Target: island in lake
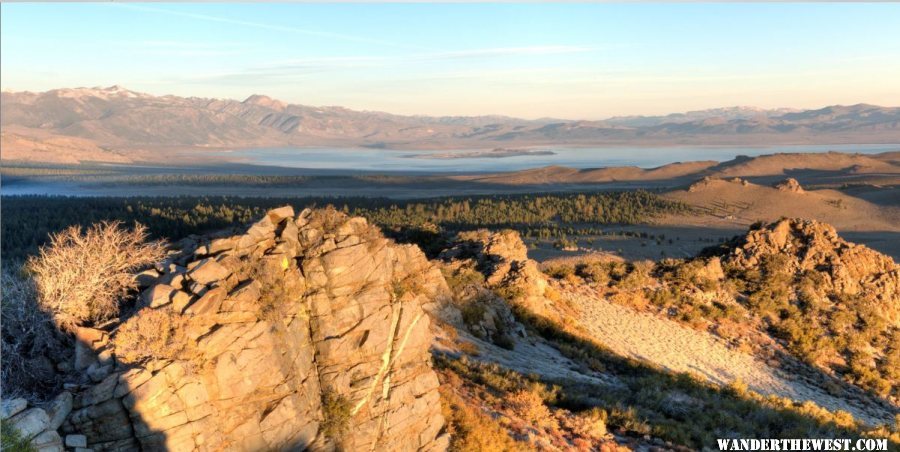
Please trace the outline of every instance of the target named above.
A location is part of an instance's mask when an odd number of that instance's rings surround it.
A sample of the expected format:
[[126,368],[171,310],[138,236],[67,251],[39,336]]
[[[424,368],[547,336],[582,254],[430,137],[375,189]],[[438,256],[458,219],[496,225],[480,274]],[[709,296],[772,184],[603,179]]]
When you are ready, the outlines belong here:
[[405,155],[404,158],[433,159],[452,159],[475,158],[504,158],[522,156],[532,156],[555,155],[555,152],[548,150],[518,149],[497,148],[489,150],[479,150],[460,152],[422,153]]

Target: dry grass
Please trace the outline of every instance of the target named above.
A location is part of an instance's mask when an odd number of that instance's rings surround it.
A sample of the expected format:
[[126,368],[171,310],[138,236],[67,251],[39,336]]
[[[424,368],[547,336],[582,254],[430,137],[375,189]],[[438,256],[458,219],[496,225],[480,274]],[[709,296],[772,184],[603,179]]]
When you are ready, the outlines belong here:
[[605,410],[598,408],[593,408],[571,417],[569,422],[573,431],[580,436],[588,438],[592,440],[597,440],[603,438],[607,435],[607,429],[606,422],[608,418],[608,414]]
[[118,315],[120,298],[137,287],[132,276],[134,272],[162,259],[165,255],[165,245],[161,242],[147,242],[147,229],[138,223],[132,230],[125,229],[120,222],[101,222],[84,230],[79,226],[73,226],[59,233],[51,235],[49,244],[41,248],[39,255],[28,259],[27,268],[34,276],[38,297],[38,302],[42,309],[50,313],[60,328],[70,330],[77,326],[109,319]]
[[168,308],[153,309],[149,308],[144,308],[120,326],[114,338],[116,354],[119,359],[127,363],[140,363],[154,359],[174,359],[180,357],[186,346],[187,340],[185,334],[186,330],[182,316],[174,313]]
[[257,304],[259,318],[264,319],[273,323],[278,323],[283,319],[292,295],[290,288],[286,286],[284,275],[284,271],[266,271],[262,269],[256,269],[253,273],[256,280],[260,285],[260,295]]
[[559,405],[570,396],[562,392],[561,387],[540,382],[538,375],[525,375],[498,365],[481,362],[463,357],[458,359],[445,355],[435,356],[435,364],[441,384],[440,389],[443,415],[447,421],[447,429],[451,436],[451,451],[512,450],[565,450],[594,451],[619,450],[613,437],[607,433],[606,422],[608,416],[606,410],[595,408],[574,412]]
[[524,445],[513,440],[504,428],[494,418],[468,403],[453,391],[452,386],[444,384],[440,388],[442,413],[447,421],[447,427],[451,435],[450,450],[458,452],[476,452],[485,451],[512,452],[524,449]]
[[556,430],[558,425],[555,419],[545,404],[543,399],[540,394],[535,390],[530,388],[516,391],[508,395],[507,402],[512,410],[519,416],[531,424],[542,429]]
[[471,356],[478,356],[482,353],[478,345],[472,342],[464,340],[457,340],[456,343],[458,349],[461,352]]

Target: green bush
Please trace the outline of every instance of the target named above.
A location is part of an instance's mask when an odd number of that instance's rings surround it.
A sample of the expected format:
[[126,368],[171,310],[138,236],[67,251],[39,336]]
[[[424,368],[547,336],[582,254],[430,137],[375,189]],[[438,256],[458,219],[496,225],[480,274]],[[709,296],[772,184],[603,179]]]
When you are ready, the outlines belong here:
[[576,275],[597,285],[604,286],[608,284],[611,279],[610,274],[610,267],[607,263],[595,262],[593,263],[576,265]]
[[352,415],[352,407],[350,402],[342,395],[331,389],[325,389],[322,394],[322,404],[323,420],[321,426],[322,433],[327,437],[339,442],[340,436],[345,433]]
[[452,293],[456,294],[469,287],[473,286],[478,287],[483,286],[485,279],[484,275],[473,268],[467,267],[463,267],[453,270],[446,267],[442,267],[442,273]]
[[0,422],[0,449],[6,452],[36,452],[37,450],[27,439],[23,438],[19,432],[14,428],[7,418]]

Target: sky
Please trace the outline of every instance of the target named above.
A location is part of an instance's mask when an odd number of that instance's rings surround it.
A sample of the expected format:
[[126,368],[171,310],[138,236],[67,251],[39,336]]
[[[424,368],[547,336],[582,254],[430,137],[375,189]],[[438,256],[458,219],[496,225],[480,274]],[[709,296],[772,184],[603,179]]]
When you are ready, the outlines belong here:
[[865,103],[900,106],[900,3],[558,4],[485,4],[91,3],[4,3],[0,5],[0,89],[16,91],[117,85],[152,94],[243,99],[252,94],[262,94],[291,103],[329,105],[402,114],[453,115],[499,114],[527,118],[599,119],[620,115],[649,115],[728,106],[819,108],[827,105]]

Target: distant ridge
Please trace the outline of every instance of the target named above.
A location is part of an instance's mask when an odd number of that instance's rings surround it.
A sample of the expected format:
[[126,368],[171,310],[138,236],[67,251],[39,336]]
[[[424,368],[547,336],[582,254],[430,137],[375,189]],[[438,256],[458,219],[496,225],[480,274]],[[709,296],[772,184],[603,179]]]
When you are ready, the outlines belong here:
[[897,151],[870,155],[833,152],[819,153],[778,153],[753,157],[739,156],[725,162],[709,161],[676,162],[653,168],[641,168],[634,166],[622,166],[580,169],[556,165],[518,171],[472,176],[457,176],[458,179],[505,185],[574,184],[590,184],[614,182],[638,182],[668,180],[697,180],[703,178],[772,177],[785,176],[798,171],[809,172],[826,172],[833,176],[851,176],[878,175],[895,177],[900,176],[900,162]]
[[763,118],[780,116],[785,114],[798,112],[803,110],[787,108],[768,109],[746,106],[737,106],[693,111],[657,116],[646,116],[642,115],[632,116],[619,116],[610,118],[604,121],[611,124],[633,127],[655,126],[668,123],[682,123],[713,118],[719,118],[728,120]]
[[13,133],[18,137],[16,143],[4,142],[4,148],[16,152],[29,152],[28,143],[43,142],[47,137],[86,140],[94,146],[116,150],[161,147],[189,148],[283,146],[353,146],[407,149],[486,148],[537,145],[552,145],[655,144],[676,145],[829,144],[900,143],[900,107],[883,107],[864,104],[828,107],[805,111],[786,109],[765,110],[748,107],[731,107],[652,117],[623,117],[600,121],[543,119],[529,120],[501,116],[449,117],[403,116],[380,112],[356,111],[341,107],[322,107],[288,104],[261,94],[255,94],[242,101],[235,100],[153,95],[132,91],[119,86],[89,88],[57,89],[41,93],[23,92],[3,92],[0,119],[4,134]]

